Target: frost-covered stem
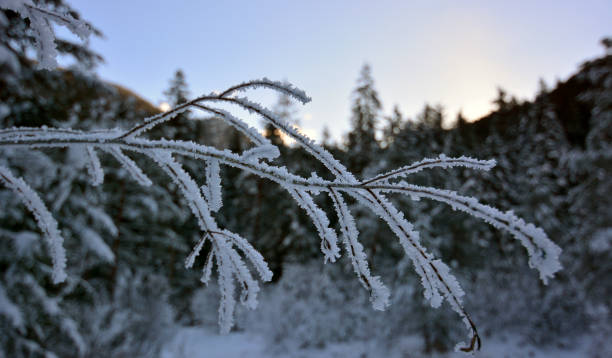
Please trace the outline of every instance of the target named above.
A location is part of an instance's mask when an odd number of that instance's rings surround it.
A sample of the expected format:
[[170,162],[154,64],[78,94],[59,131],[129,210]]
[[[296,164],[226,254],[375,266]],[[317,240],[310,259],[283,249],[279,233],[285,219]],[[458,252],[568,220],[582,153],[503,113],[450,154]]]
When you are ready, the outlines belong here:
[[335,262],[340,255],[339,252],[340,251],[337,245],[337,237],[335,231],[329,227],[329,221],[324,211],[319,208],[314,202],[311,196],[307,192],[302,189],[298,189],[293,186],[284,185],[285,188],[296,201],[300,207],[304,209],[315,225],[321,239],[321,251],[323,252],[325,261]]
[[264,282],[271,281],[273,274],[269,268],[262,255],[245,239],[240,236],[226,230],[224,230],[217,233],[217,234],[222,235],[228,238],[232,244],[239,248],[251,262]]
[[226,97],[237,91],[242,91],[248,89],[255,89],[259,87],[264,87],[272,89],[284,94],[288,95],[299,101],[303,104],[305,104],[311,101],[311,97],[307,96],[305,92],[293,86],[289,83],[284,83],[276,81],[272,81],[266,78],[259,80],[255,80],[244,82],[235,86],[230,87],[219,95],[219,97]]
[[200,281],[205,284],[208,285],[212,272],[212,269],[214,257],[214,251],[211,247],[211,249],[208,254],[205,262],[202,274]]
[[[201,96],[181,104],[161,114],[145,119],[143,123],[137,125],[127,131],[117,138],[120,139],[132,136],[136,136],[154,127],[159,124],[171,119],[180,113],[192,106],[197,106],[203,109],[219,113],[223,110],[212,110],[209,108],[202,108],[201,102],[220,100],[229,100],[233,102],[233,98],[226,98],[227,95],[233,92],[249,88],[268,87],[289,95],[303,103],[309,102],[310,98],[302,91],[290,85],[279,82],[275,82],[265,79],[250,81],[233,87],[225,91],[220,95],[207,95]],[[254,106],[260,109],[259,106]]]
[[389,304],[389,289],[383,284],[378,276],[372,276],[368,264],[366,255],[363,251],[363,247],[358,240],[358,231],[349,209],[342,198],[341,194],[332,188],[330,188],[329,193],[337,213],[342,234],[347,253],[350,257],[353,268],[363,286],[370,292],[370,299],[374,308],[378,310],[384,310]]
[[134,161],[121,152],[121,150],[116,146],[104,146],[100,148],[111,154],[131,175],[139,184],[146,187],[152,185],[152,181],[147,177]]
[[195,261],[195,259],[199,254],[205,242],[208,237],[208,233],[206,233],[198,242],[190,253],[185,260],[185,268],[190,269],[193,265]]
[[407,176],[407,175],[419,172],[424,169],[427,169],[439,167],[444,168],[463,167],[488,171],[496,165],[495,160],[479,160],[467,157],[449,158],[442,154],[437,158],[427,158],[407,166],[402,167],[383,174],[377,175],[376,177],[363,181],[362,184],[369,184],[382,181],[386,181],[390,179]]
[[93,186],[97,186],[103,183],[104,177],[104,173],[99,159],[92,146],[86,146],[85,150],[87,158],[86,168],[91,178],[92,184]]

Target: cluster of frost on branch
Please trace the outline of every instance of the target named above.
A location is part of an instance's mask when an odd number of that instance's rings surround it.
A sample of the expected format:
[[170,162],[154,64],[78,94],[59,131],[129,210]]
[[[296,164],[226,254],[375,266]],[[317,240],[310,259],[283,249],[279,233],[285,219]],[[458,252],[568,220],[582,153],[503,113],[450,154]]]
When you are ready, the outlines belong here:
[[[110,155],[141,185],[149,187],[153,182],[129,155],[144,155],[162,169],[176,183],[201,228],[201,238],[186,259],[185,266],[191,268],[204,245],[209,240],[212,248],[205,260],[201,281],[208,283],[216,263],[221,299],[218,320],[223,333],[232,328],[236,297],[236,289],[240,290],[240,302],[250,308],[256,308],[259,285],[251,271],[251,266],[262,281],[270,281],[273,275],[261,254],[244,238],[219,226],[213,215],[222,207],[220,165],[231,166],[273,181],[286,190],[311,219],[321,239],[320,247],[326,262],[334,262],[341,256],[336,229],[330,226],[329,214],[316,205],[313,197],[324,194],[329,196],[338,219],[341,240],[358,279],[369,293],[373,307],[381,311],[388,306],[390,293],[379,277],[372,274],[353,216],[344,198],[351,197],[378,215],[393,231],[421,279],[425,296],[433,307],[439,307],[445,299],[464,322],[469,332],[469,342],[457,347],[465,352],[479,349],[480,341],[476,326],[462,304],[463,291],[449,267],[425,248],[413,226],[387,197],[390,193],[404,195],[416,200],[424,198],[440,202],[484,220],[495,227],[509,232],[528,250],[530,266],[538,270],[544,284],[561,268],[558,258],[561,250],[546,235],[544,231],[518,218],[512,212],[503,212],[451,191],[414,185],[399,179],[426,169],[447,169],[462,167],[479,170],[490,170],[496,163],[491,160],[480,160],[466,157],[452,158],[441,155],[436,158],[430,158],[360,181],[329,152],[268,109],[244,97],[238,97],[239,92],[261,88],[274,90],[305,104],[311,99],[302,91],[287,83],[271,81],[265,78],[233,86],[224,91],[201,96],[158,115],[148,118],[128,130],[112,129],[86,132],[63,128],[7,128],[0,130],[0,149],[17,148],[31,149],[54,148],[69,148],[80,155],[91,178],[92,185],[100,185],[104,179],[99,153]],[[188,141],[144,138],[143,133],[178,117],[185,110],[199,110],[223,120],[250,139],[255,146],[241,153],[222,150]],[[284,133],[324,165],[334,176],[334,180],[324,180],[316,173],[307,179],[291,173],[284,167],[271,164],[269,160],[278,156],[281,151],[256,130],[227,111],[217,108],[218,104],[232,105],[255,114]],[[55,220],[38,195],[24,180],[16,176],[5,166],[0,166],[0,182],[13,191],[33,214],[47,241],[53,264],[53,280],[58,283],[66,279],[64,241]],[[42,67],[54,67],[55,61],[52,21],[64,25],[84,39],[89,35],[88,29],[67,14],[49,13],[27,1],[4,1],[2,6],[30,19]],[[201,161],[206,182],[199,184],[191,177],[177,158],[183,156]]]

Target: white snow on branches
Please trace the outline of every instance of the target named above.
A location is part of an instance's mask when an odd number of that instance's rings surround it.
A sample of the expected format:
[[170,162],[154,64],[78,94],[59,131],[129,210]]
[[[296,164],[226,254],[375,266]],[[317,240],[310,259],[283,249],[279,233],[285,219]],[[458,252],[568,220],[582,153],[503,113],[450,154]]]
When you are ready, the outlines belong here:
[[6,291],[2,285],[0,285],[0,314],[10,319],[12,325],[18,329],[22,330],[24,326],[24,320],[23,315],[21,311],[17,305],[11,301],[7,295]]
[[23,179],[14,176],[8,168],[0,165],[0,180],[4,185],[15,193],[34,216],[40,229],[41,229],[48,244],[53,264],[53,269],[52,278],[54,283],[63,282],[67,276],[65,271],[66,263],[66,256],[63,244],[64,239],[61,235],[56,221],[36,192],[27,185]]
[[85,146],[85,153],[87,157],[86,163],[86,167],[92,181],[92,185],[97,186],[103,183],[104,177],[104,172],[101,166],[100,160],[96,153],[94,148],[91,146]]
[[66,12],[61,13],[44,8],[41,4],[28,0],[3,0],[0,4],[0,8],[7,9],[15,12],[24,19],[28,19],[35,43],[39,65],[42,69],[52,69],[58,66],[56,59],[58,53],[55,41],[56,40],[53,28],[53,23],[64,26],[71,32],[83,41],[87,41],[93,32],[91,28],[86,22],[76,19],[70,14]]

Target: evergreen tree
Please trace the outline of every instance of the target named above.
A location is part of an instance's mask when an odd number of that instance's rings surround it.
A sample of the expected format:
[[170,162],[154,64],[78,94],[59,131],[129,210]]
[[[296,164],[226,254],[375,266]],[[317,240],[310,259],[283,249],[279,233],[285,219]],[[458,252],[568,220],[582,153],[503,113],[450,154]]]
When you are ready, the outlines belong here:
[[187,101],[188,100],[189,92],[188,87],[185,76],[182,70],[178,69],[175,73],[173,78],[170,81],[170,86],[164,93],[167,99],[169,104],[174,107]]
[[329,128],[326,124],[323,128],[321,136],[321,142],[324,147],[328,148],[332,146],[331,135]]
[[393,113],[389,116],[385,116],[386,124],[383,130],[382,146],[387,149],[389,146],[395,139],[401,130],[403,123],[403,118],[398,106],[396,104],[393,109]]
[[348,140],[347,145],[349,152],[349,168],[354,172],[361,174],[367,165],[374,158],[379,148],[376,136],[376,132],[380,117],[380,113],[382,106],[375,89],[370,66],[366,64],[361,68],[360,76],[357,81],[357,87],[352,93],[351,124],[351,129],[348,135]]
[[[200,138],[206,137],[206,124],[202,121],[198,121],[192,120],[192,113],[189,111],[184,111],[176,116],[174,120],[169,122],[167,126],[162,127],[153,132],[157,136],[174,139],[186,139],[199,142]],[[170,79],[168,88],[163,93],[169,105],[173,108],[188,101],[190,93],[184,72],[180,69],[175,71],[174,76]]]
[[509,102],[507,98],[507,93],[503,88],[499,87],[497,89],[497,96],[492,102],[496,107],[497,112],[498,111],[503,111],[507,106]]
[[433,130],[441,130],[444,119],[444,109],[442,105],[438,104],[432,106],[427,103],[421,113],[417,117],[417,123],[425,128]]

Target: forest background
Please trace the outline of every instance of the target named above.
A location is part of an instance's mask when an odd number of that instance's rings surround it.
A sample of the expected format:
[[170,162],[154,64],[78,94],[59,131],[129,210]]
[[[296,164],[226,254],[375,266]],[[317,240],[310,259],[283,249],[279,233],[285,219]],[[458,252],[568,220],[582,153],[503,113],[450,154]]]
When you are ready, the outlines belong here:
[[[543,82],[531,100],[519,100],[500,89],[492,112],[472,124],[460,115],[448,119],[442,105],[426,105],[416,118],[408,118],[396,108],[386,112],[377,93],[372,68],[363,66],[351,97],[351,130],[338,142],[323,134],[322,144],[361,179],[424,158],[465,155],[482,159],[494,158],[498,165],[488,173],[457,169],[414,175],[414,183],[457,190],[538,224],[564,250],[561,259],[564,269],[545,287],[528,267],[523,251],[510,237],[471,217],[434,202],[392,198],[414,223],[428,249],[451,265],[469,295],[466,304],[486,336],[515,335],[528,344],[570,348],[589,336],[589,353],[604,356],[612,351],[607,339],[611,333],[612,205],[610,197],[612,160],[612,67],[611,40],[602,40],[604,55],[584,62],[573,76],[550,87]],[[175,185],[169,181],[145,189],[132,182],[123,168],[102,156],[107,178],[101,186],[92,187],[82,162],[73,159],[70,151],[36,152],[4,149],[0,160],[25,178],[42,196],[60,222],[69,253],[69,283],[58,287],[49,282],[49,261],[34,220],[9,191],[1,187],[0,234],[0,345],[7,356],[39,354],[107,356],[152,356],[158,354],[178,326],[216,326],[218,293],[199,284],[201,261],[191,270],[184,269],[184,259],[197,239],[197,227]],[[254,312],[239,312],[235,330],[262,331],[273,351],[324,346],[335,342],[376,341],[390,347],[405,337],[420,337],[423,352],[449,351],[462,333],[449,309],[432,310],[423,300],[419,281],[389,229],[370,212],[350,201],[368,258],[393,293],[391,307],[385,312],[374,312],[352,275],[349,260],[322,266],[314,227],[286,192],[273,183],[231,168],[222,168],[224,205],[217,214],[218,223],[245,236],[263,254],[274,274],[273,284],[264,285],[260,307]],[[101,58],[87,49],[67,42],[58,49],[78,58],[78,67],[41,71],[22,48],[15,61],[0,62],[0,126],[99,128],[127,127],[161,111],[126,88],[103,81],[91,70]],[[194,112],[183,112],[182,118],[156,129],[150,136],[189,140],[239,152],[249,147],[247,139],[227,126]],[[263,134],[282,149],[277,163],[302,176],[324,171],[321,164],[291,144],[272,127],[262,127]],[[178,70],[164,95],[173,107],[192,98],[185,74]],[[280,96],[273,110],[279,117],[297,124],[296,110],[286,96]],[[20,41],[12,31],[20,20],[4,9],[3,41]],[[201,181],[204,174],[195,161],[184,163],[193,176]],[[142,164],[151,177],[163,178],[158,169]],[[332,203],[319,197],[316,203],[329,213]]]

